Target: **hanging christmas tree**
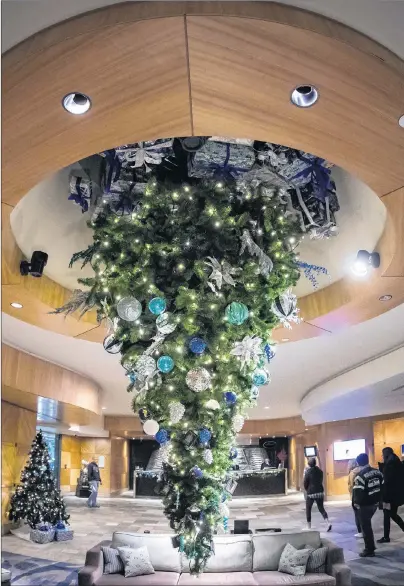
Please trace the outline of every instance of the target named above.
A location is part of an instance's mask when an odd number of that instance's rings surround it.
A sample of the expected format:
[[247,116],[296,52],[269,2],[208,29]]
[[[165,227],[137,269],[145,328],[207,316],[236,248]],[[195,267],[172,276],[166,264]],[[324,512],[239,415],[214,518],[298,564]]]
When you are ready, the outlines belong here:
[[63,499],[57,487],[50,465],[50,457],[46,443],[40,430],[33,441],[29,456],[29,460],[21,474],[21,481],[10,501],[9,520],[15,522],[23,519],[32,528],[45,523],[55,524],[60,520],[65,521],[69,519]]
[[294,296],[286,290],[297,282],[299,273],[291,243],[296,243],[297,229],[288,219],[282,199],[276,191],[259,186],[237,191],[230,182],[203,180],[195,185],[173,185],[153,179],[148,184],[142,198],[127,205],[130,194],[125,194],[125,209],[106,207],[90,225],[94,233],[94,243],[86,250],[73,256],[72,261],[91,262],[95,277],[79,281],[89,289],[76,291],[70,303],[57,311],[69,312],[97,307],[100,320],[107,317],[108,333],[103,346],[110,353],[120,353],[130,382],[128,390],[134,392],[133,408],[143,422],[145,433],[154,435],[164,453],[164,495],[165,512],[178,536],[179,549],[187,554],[193,574],[201,572],[212,553],[212,536],[219,526],[227,526],[228,508],[225,502],[231,496],[225,489],[236,434],[241,430],[248,408],[254,405],[260,386],[269,382],[269,361],[273,356],[270,335],[280,318],[271,310],[275,302],[289,306],[284,318],[298,320]]

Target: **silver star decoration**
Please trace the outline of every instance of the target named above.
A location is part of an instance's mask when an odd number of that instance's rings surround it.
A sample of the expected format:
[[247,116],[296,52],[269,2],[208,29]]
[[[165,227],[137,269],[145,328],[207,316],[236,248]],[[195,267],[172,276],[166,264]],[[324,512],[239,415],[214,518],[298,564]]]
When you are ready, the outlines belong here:
[[238,356],[242,363],[241,369],[251,365],[250,363],[257,364],[260,358],[264,352],[262,346],[262,338],[255,336],[245,336],[241,342],[235,342],[234,347],[231,351],[231,355]]
[[[225,260],[220,264],[216,258],[212,257],[207,257],[209,260],[204,262],[212,269],[212,273],[210,274],[208,284],[214,293],[216,293],[216,288],[220,290],[223,284],[224,283],[234,287],[236,283],[232,277],[242,270],[241,269],[231,267],[227,261]],[[211,281],[216,281],[216,286]]]

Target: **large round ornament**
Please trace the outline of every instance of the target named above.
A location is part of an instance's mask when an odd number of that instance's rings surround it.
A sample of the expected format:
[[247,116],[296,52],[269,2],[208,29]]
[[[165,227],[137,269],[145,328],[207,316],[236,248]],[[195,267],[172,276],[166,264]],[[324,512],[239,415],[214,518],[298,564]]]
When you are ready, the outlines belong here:
[[213,463],[213,454],[211,450],[209,449],[205,449],[203,453],[203,458],[205,462],[209,465]]
[[161,445],[162,445],[166,444],[169,440],[169,435],[166,429],[159,429],[155,436],[156,441]]
[[137,361],[135,365],[136,372],[143,377],[151,376],[156,370],[156,364],[155,360],[151,356],[143,355]]
[[174,361],[171,357],[167,355],[163,355],[158,359],[157,364],[158,370],[163,373],[168,373],[172,371],[175,365]]
[[214,399],[210,399],[205,403],[205,407],[209,410],[214,411],[220,409],[220,405],[218,401]]
[[238,455],[238,452],[236,448],[234,447],[233,446],[230,450],[229,454],[229,458],[232,460],[236,459]]
[[171,333],[175,330],[177,326],[177,322],[176,322],[173,314],[169,312],[161,313],[156,320],[156,325],[159,332],[165,335],[167,335]]
[[191,474],[196,478],[202,478],[203,476],[203,472],[198,466],[194,466],[191,470]]
[[185,412],[185,408],[183,404],[179,402],[174,402],[169,404],[170,421],[174,424],[179,422],[182,418]]
[[137,320],[140,316],[142,312],[142,306],[140,302],[136,298],[132,297],[125,297],[118,302],[117,307],[117,312],[120,318],[124,320],[129,322],[133,322]]
[[245,304],[238,302],[233,302],[226,307],[225,314],[228,322],[234,325],[241,325],[248,319],[249,313],[247,306]]
[[193,337],[189,342],[189,348],[192,353],[199,355],[203,354],[206,348],[206,344],[204,340],[202,338],[198,337]]
[[268,383],[270,378],[267,371],[263,369],[256,369],[253,373],[253,384],[258,387],[264,385]]
[[166,300],[163,298],[159,297],[155,297],[150,301],[148,306],[150,311],[155,315],[159,315],[163,313],[166,309]]
[[145,421],[143,426],[143,430],[146,435],[155,436],[159,430],[159,426],[158,422],[152,419],[150,419]]
[[149,413],[147,409],[145,408],[141,408],[140,410],[139,408],[138,414],[141,421],[141,422],[145,422],[149,417]]
[[212,435],[209,429],[205,428],[202,428],[199,432],[199,440],[201,444],[205,444],[209,442],[212,436]]
[[240,432],[243,427],[245,421],[243,416],[239,414],[238,414],[234,416],[232,420],[232,427],[235,432]]
[[237,397],[236,393],[232,392],[233,391],[230,391],[223,393],[226,404],[230,406],[235,404],[237,401]]
[[211,384],[211,376],[208,371],[204,368],[197,368],[189,371],[186,376],[186,383],[189,388],[195,392],[199,392],[207,390]]
[[104,339],[103,346],[106,351],[111,354],[118,354],[120,351],[122,347],[122,342],[118,340],[116,340],[113,334],[111,334]]

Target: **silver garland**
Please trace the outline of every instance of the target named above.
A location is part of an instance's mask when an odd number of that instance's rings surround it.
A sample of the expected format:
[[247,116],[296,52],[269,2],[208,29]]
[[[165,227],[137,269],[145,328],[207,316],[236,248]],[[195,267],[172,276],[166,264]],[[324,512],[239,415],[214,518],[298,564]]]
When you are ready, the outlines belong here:
[[251,236],[248,230],[244,230],[241,240],[242,244],[240,251],[240,254],[243,254],[246,248],[250,254],[257,257],[259,262],[259,269],[257,270],[257,274],[260,274],[267,278],[273,268],[273,262],[264,252],[254,241]]
[[[209,277],[208,285],[212,290],[215,294],[217,292],[216,289],[220,290],[223,284],[224,283],[234,287],[236,283],[232,277],[242,270],[240,269],[231,267],[229,263],[225,260],[220,263],[216,258],[212,257],[207,257],[209,261],[205,261],[205,264],[211,268],[212,272]],[[216,287],[214,283],[209,281],[215,281]]]

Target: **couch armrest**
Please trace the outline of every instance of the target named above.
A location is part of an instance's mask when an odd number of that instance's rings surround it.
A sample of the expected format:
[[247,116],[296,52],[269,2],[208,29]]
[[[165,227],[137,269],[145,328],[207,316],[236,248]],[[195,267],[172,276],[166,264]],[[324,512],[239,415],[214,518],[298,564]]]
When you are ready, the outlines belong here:
[[85,566],[79,570],[78,577],[78,586],[94,586],[97,580],[102,576],[104,567],[103,555],[101,550],[101,546],[111,545],[111,541],[103,541],[87,551],[86,555]]
[[330,575],[336,578],[336,586],[351,586],[351,569],[344,563],[337,563],[332,565],[331,571]]

